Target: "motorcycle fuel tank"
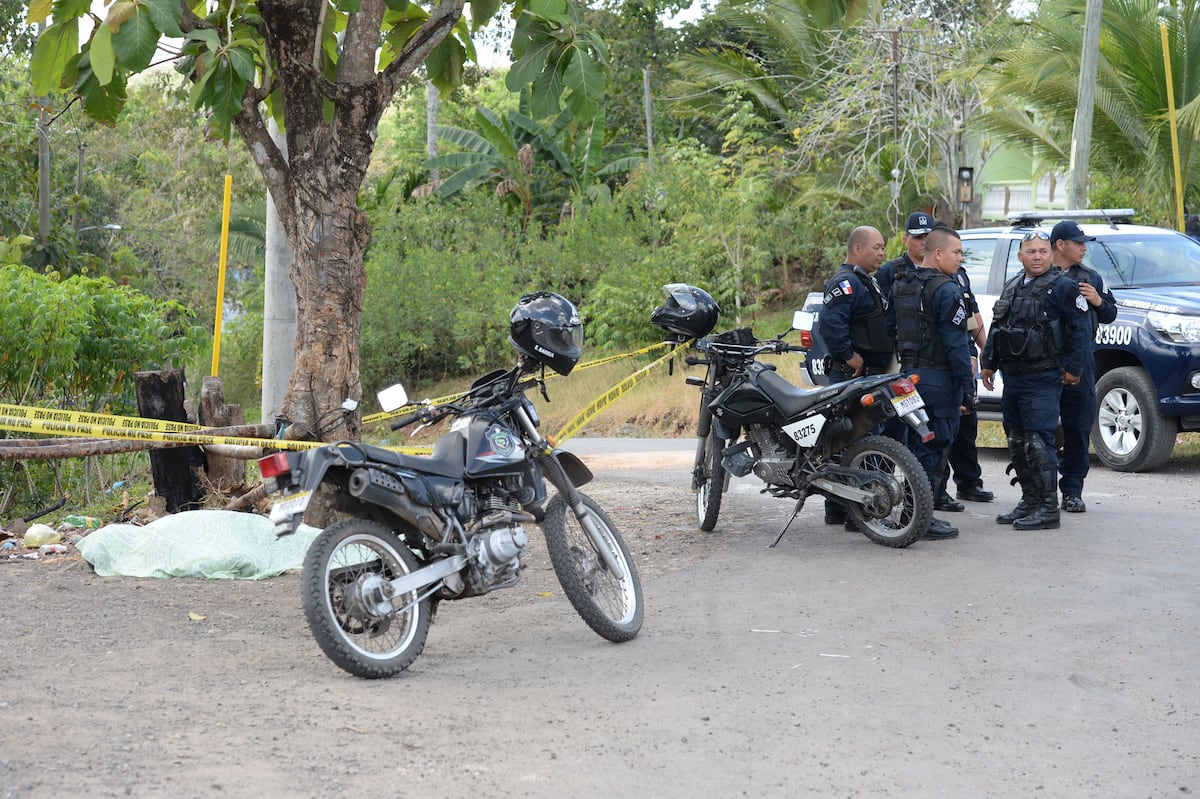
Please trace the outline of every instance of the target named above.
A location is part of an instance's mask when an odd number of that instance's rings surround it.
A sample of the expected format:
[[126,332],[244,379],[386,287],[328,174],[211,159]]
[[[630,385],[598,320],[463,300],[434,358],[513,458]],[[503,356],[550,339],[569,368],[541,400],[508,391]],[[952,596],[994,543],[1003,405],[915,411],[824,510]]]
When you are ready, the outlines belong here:
[[746,382],[742,382],[729,387],[712,402],[710,407],[714,415],[727,425],[744,426],[753,423],[782,424],[784,419],[770,398],[755,385]]
[[484,419],[475,418],[470,421],[467,439],[467,457],[466,476],[474,478],[521,472],[526,461],[526,447],[520,436],[499,421],[488,421]]

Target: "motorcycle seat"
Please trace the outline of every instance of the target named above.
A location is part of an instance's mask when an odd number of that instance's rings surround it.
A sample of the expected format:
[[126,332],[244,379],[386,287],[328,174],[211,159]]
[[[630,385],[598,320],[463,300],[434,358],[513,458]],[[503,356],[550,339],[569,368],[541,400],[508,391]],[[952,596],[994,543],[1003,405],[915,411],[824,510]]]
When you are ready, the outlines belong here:
[[438,476],[459,479],[463,477],[465,462],[461,456],[461,447],[450,447],[444,452],[435,452],[432,456],[412,455],[365,443],[359,445],[370,459],[392,466]]
[[806,389],[793,385],[773,371],[764,369],[756,374],[756,382],[762,390],[779,408],[788,420],[819,404],[840,391],[836,385]]

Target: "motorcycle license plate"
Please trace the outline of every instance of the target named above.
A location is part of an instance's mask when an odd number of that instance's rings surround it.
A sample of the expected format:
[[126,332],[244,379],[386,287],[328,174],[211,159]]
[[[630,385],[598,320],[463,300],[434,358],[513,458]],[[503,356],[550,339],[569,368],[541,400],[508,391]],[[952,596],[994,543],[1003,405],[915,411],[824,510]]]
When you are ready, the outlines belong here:
[[312,496],[312,492],[302,492],[284,497],[274,504],[269,515],[269,519],[275,526],[277,535],[293,532],[299,520],[306,509]]
[[912,392],[912,393],[896,396],[892,398],[893,405],[898,415],[903,415],[914,412],[923,408],[925,404],[918,392]]

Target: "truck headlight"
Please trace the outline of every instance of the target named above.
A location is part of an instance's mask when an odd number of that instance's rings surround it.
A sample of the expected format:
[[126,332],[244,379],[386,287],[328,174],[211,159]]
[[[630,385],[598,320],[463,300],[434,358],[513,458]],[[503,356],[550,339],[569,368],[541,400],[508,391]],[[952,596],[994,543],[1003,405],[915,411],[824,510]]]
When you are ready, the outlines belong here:
[[1175,342],[1186,343],[1200,343],[1200,317],[1150,311],[1147,315],[1147,320],[1152,327],[1161,334]]

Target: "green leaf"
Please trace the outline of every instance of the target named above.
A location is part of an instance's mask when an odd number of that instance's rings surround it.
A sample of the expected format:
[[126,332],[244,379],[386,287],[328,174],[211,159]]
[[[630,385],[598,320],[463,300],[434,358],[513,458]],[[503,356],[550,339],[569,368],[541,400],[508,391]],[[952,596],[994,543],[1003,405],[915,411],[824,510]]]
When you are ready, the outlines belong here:
[[470,0],[471,10],[471,23],[473,29],[478,29],[487,25],[496,14],[500,6],[500,0]]
[[535,117],[541,119],[556,115],[560,109],[560,100],[563,89],[562,76],[555,70],[549,67],[532,83],[530,90],[530,100],[529,111]]
[[186,34],[185,39],[195,41],[201,42],[206,45],[210,51],[216,51],[220,49],[220,40],[216,31],[212,29],[203,28],[191,31]]
[[531,0],[528,6],[529,12],[552,22],[568,22],[569,18],[566,0]]
[[[574,48],[571,53],[564,71],[563,80],[566,87],[572,90],[572,98],[578,96],[578,100],[568,99],[568,104],[578,119],[586,121],[591,119],[602,102],[607,81],[604,71],[587,50],[580,48]],[[585,112],[581,109],[591,109]]]
[[122,65],[132,72],[141,72],[149,65],[156,51],[160,34],[153,24],[149,12],[139,5],[133,15],[122,23],[119,28],[113,35],[113,47],[117,57]]
[[89,47],[91,65],[100,86],[106,86],[111,82],[115,63],[115,54],[113,50],[111,29],[107,25],[101,24],[96,30]]
[[167,37],[176,38],[183,36],[179,26],[182,16],[182,5],[176,0],[142,0],[149,16],[157,30]]
[[32,0],[29,4],[29,11],[27,15],[26,22],[31,25],[43,22],[49,17],[52,5],[52,0]]
[[253,54],[245,49],[241,48],[232,48],[227,51],[230,62],[237,75],[244,80],[248,82],[253,80],[256,73],[256,69]]
[[125,73],[121,70],[114,70],[112,80],[106,85],[101,86],[90,64],[90,53],[85,53],[78,63],[78,72],[75,84],[75,90],[81,97],[84,109],[87,114],[98,121],[110,125],[115,123],[127,100]]
[[57,88],[69,62],[79,53],[79,34],[78,19],[69,19],[50,26],[39,36],[31,62],[31,72],[34,91],[34,95],[48,95]]
[[[541,38],[530,42],[520,57],[511,66],[505,78],[506,87],[511,91],[518,92],[537,78],[544,70],[548,61],[559,46],[555,40],[548,38]],[[513,53],[517,55],[517,49],[514,43]]]

